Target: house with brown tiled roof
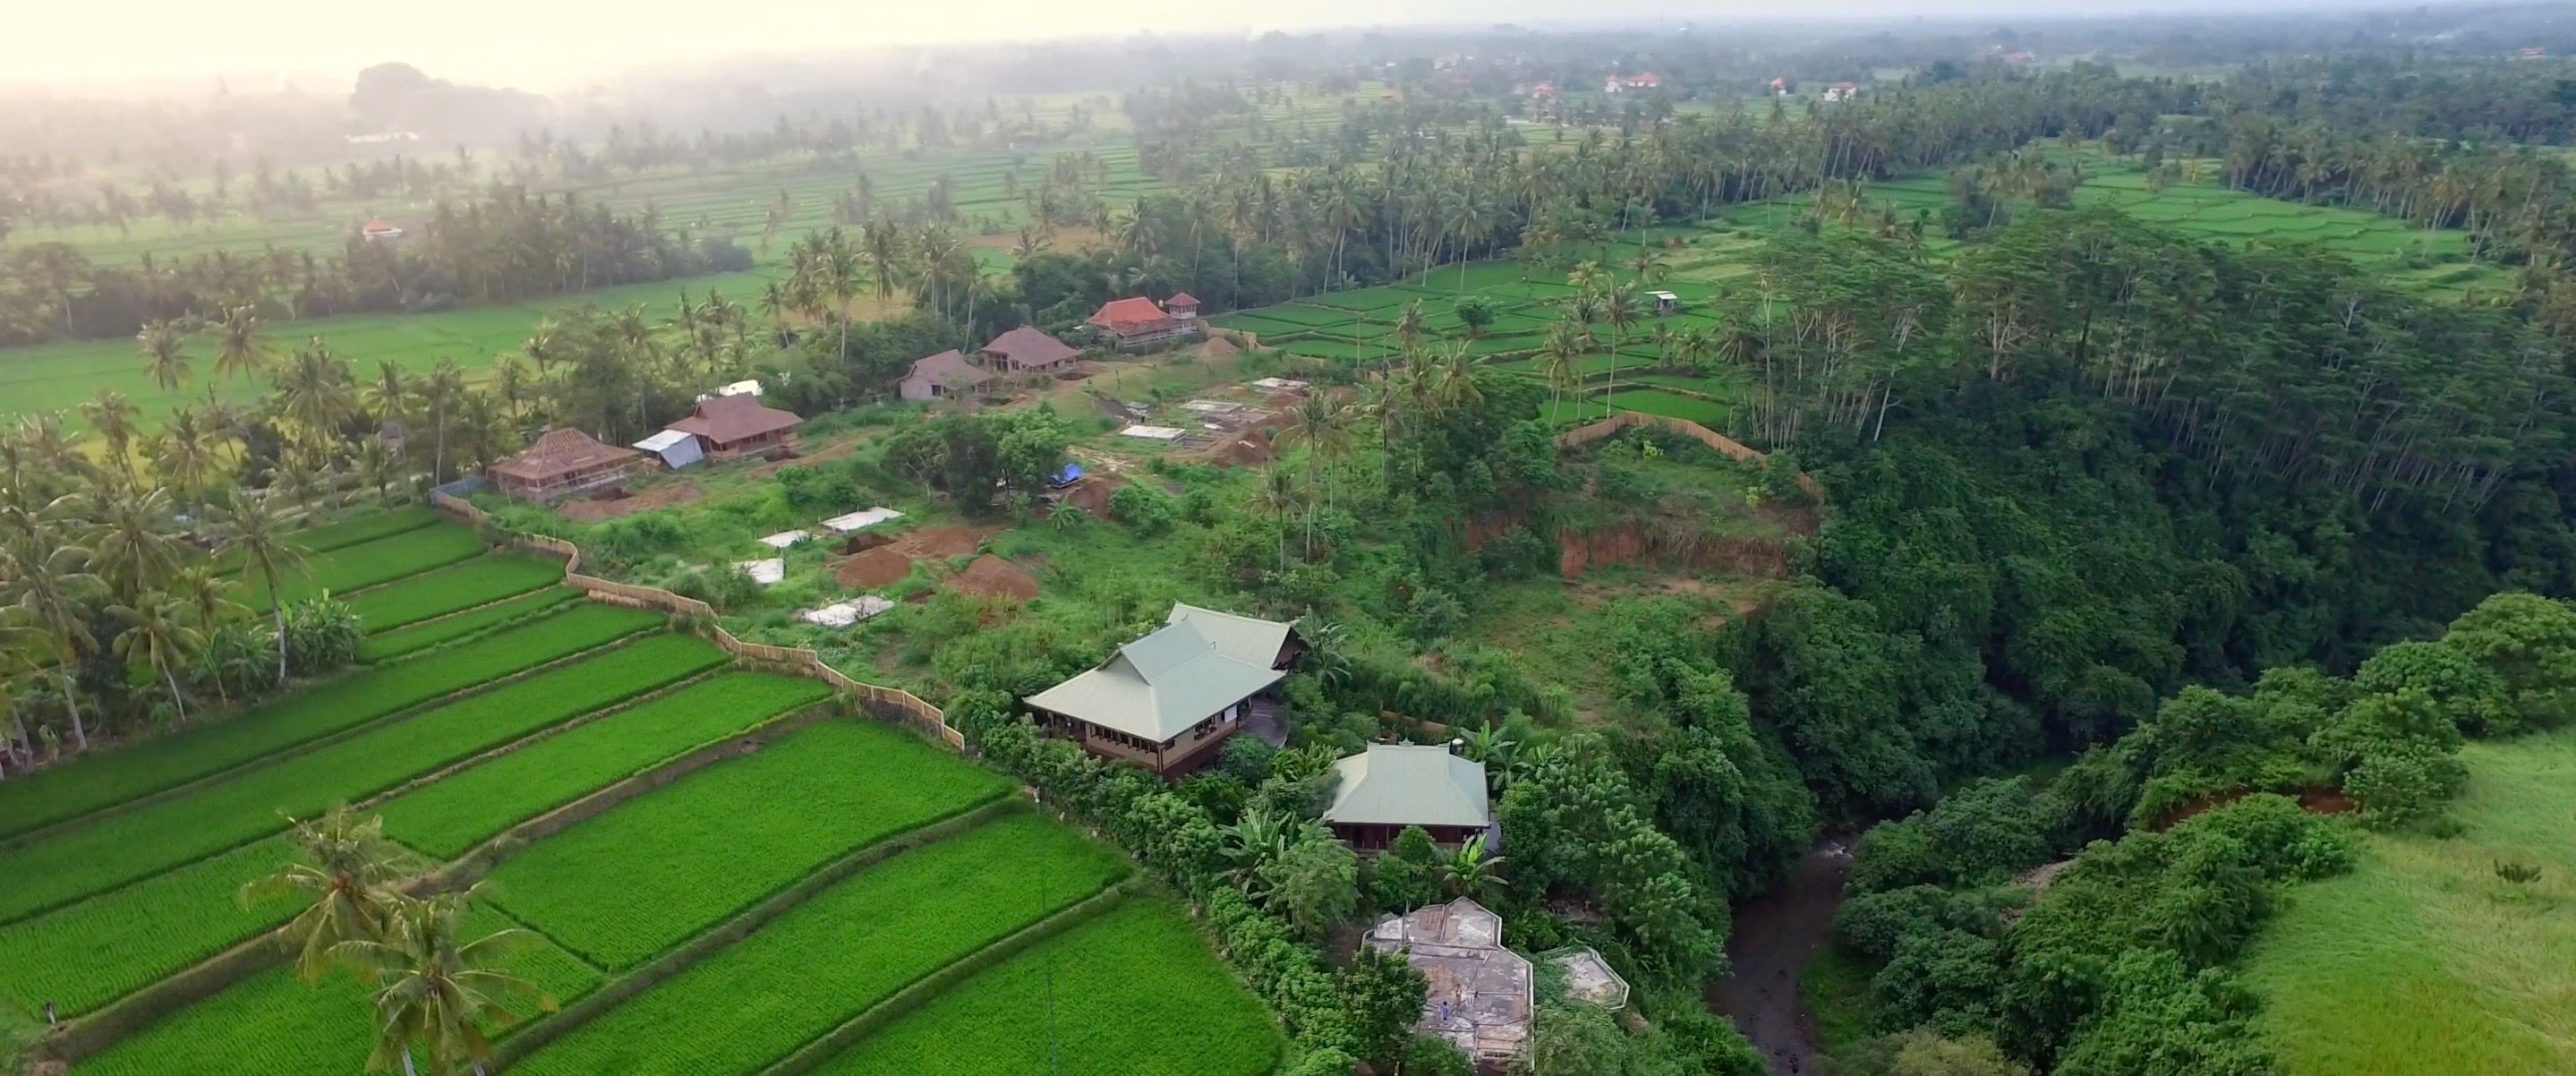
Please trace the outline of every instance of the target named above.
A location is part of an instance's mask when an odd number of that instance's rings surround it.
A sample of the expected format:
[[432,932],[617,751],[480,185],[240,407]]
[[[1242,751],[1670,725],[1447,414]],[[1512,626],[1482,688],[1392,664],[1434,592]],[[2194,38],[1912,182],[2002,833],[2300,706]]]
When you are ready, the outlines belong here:
[[1088,321],[1121,348],[1140,346],[1188,337],[1197,334],[1197,300],[1181,292],[1163,305],[1141,296],[1116,299],[1104,304]]
[[972,394],[995,380],[996,374],[971,362],[959,351],[952,349],[914,361],[907,375],[898,384],[898,396],[907,401],[930,401]]
[[1067,366],[1079,358],[1079,351],[1053,336],[1030,326],[1020,326],[998,336],[978,350],[977,357],[986,369],[1000,374],[1051,373]]
[[546,502],[615,484],[646,458],[643,453],[627,448],[606,444],[577,429],[561,428],[547,431],[523,451],[490,466],[486,472],[505,496],[522,500]]
[[669,424],[667,429],[693,435],[701,442],[706,459],[718,462],[748,454],[760,454],[793,447],[795,440],[794,428],[802,421],[795,413],[763,405],[759,396],[745,394],[714,396],[699,402],[691,415]]

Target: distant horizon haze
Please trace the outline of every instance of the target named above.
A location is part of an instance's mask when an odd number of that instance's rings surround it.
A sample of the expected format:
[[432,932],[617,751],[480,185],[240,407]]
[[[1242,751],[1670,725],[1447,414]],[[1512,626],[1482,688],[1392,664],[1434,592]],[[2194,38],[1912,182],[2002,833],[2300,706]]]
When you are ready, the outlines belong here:
[[2464,6],[2467,0],[2419,4],[2357,3],[2346,0],[2127,0],[2093,3],[2042,0],[1858,0],[1831,7],[1706,0],[1629,5],[1616,18],[1570,17],[1566,5],[1528,0],[1320,0],[1292,5],[1149,0],[989,0],[969,5],[910,5],[784,0],[746,11],[716,11],[697,4],[644,3],[616,6],[543,0],[454,0],[434,7],[431,21],[353,23],[350,16],[368,9],[317,0],[253,0],[244,8],[148,0],[137,4],[45,5],[20,13],[16,41],[32,45],[0,64],[0,86],[50,86],[85,96],[184,89],[221,80],[246,93],[290,85],[318,92],[345,92],[358,69],[385,62],[407,62],[436,77],[550,93],[572,90],[635,70],[767,57],[794,63],[869,48],[1042,42],[1049,39],[1126,37],[1145,32],[1190,35],[1521,24],[1537,29],[1637,28],[1663,24],[1863,24],[1875,21],[2011,19],[2056,22],[2130,16],[2392,10]]

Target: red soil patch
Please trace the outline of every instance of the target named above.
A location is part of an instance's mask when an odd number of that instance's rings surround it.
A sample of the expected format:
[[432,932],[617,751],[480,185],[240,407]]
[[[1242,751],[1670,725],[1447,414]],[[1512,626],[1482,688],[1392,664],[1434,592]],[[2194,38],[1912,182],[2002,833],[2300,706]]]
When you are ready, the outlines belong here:
[[[2339,789],[2323,786],[2312,786],[2293,790],[2280,790],[2280,794],[2292,797],[2308,813],[2324,815],[2348,813],[2358,809],[2358,803]],[[2247,788],[2202,797],[2177,806],[2159,820],[2154,829],[2161,832],[2197,815],[2255,794],[2271,790]]]
[[837,571],[836,578],[842,587],[854,589],[874,589],[892,585],[908,576],[912,568],[912,559],[892,546],[881,546],[860,553],[844,562]]
[[1276,455],[1266,430],[1256,428],[1214,450],[1210,456],[1211,462],[1221,466],[1257,466],[1271,461]]
[[975,527],[963,525],[917,529],[898,536],[893,543],[895,548],[916,559],[958,556],[975,552],[986,538],[1006,528],[998,527]]
[[894,538],[888,534],[872,530],[855,533],[840,546],[840,552],[846,555],[852,555],[893,544]]
[[963,572],[949,581],[948,586],[959,593],[987,599],[1008,598],[1025,601],[1038,595],[1039,585],[1036,579],[1025,571],[999,557],[987,554],[978,558]]
[[1110,496],[1127,481],[1120,475],[1095,473],[1087,477],[1068,492],[1064,502],[1079,507],[1089,516],[1101,518],[1108,516]]

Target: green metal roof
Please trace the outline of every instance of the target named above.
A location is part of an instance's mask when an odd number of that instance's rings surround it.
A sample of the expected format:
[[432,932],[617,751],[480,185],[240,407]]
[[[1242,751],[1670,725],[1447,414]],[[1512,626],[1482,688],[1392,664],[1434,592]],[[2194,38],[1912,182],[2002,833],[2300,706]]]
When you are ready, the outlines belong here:
[[1027,704],[1150,741],[1170,740],[1217,713],[1278,681],[1284,674],[1271,668],[1267,656],[1255,665],[1229,656],[1193,620],[1178,621],[1125,645],[1103,665],[1025,699]]
[[1485,827],[1491,823],[1484,764],[1452,754],[1446,746],[1374,744],[1361,754],[1340,759],[1335,765],[1340,781],[1334,800],[1323,816],[1329,823]]
[[1167,620],[1169,624],[1190,624],[1227,656],[1241,662],[1266,667],[1274,664],[1292,629],[1291,625],[1176,602]]

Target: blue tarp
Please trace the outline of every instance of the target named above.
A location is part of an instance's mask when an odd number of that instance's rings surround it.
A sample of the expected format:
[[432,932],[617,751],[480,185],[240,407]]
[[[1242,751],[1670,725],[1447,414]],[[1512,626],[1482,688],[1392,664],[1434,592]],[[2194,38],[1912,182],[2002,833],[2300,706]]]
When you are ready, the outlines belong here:
[[1084,476],[1083,468],[1077,463],[1068,463],[1057,473],[1051,481],[1051,486],[1058,488],[1066,487],[1076,483]]

